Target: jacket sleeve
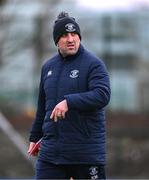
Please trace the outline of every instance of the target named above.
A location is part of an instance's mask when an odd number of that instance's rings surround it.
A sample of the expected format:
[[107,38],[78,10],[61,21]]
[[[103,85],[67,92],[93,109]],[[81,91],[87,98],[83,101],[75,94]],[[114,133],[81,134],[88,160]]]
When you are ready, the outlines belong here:
[[45,94],[43,86],[43,79],[42,81],[43,75],[43,69],[41,73],[40,83],[39,90],[38,101],[36,114],[35,119],[33,122],[31,130],[30,135],[29,141],[32,142],[37,142],[42,136],[43,135],[42,130],[42,126],[45,115]]
[[68,106],[69,109],[75,109],[83,111],[95,109],[99,109],[103,108],[109,103],[110,97],[110,87],[109,76],[107,72],[106,68],[103,62],[100,61],[97,63],[92,64],[88,74],[88,90],[85,92],[77,93],[73,94],[69,94],[65,96]]

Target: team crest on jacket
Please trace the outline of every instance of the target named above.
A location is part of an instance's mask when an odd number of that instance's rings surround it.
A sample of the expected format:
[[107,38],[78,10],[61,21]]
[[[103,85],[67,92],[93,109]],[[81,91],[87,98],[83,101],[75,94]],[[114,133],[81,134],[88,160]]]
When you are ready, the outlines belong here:
[[52,74],[52,70],[49,70],[47,74],[47,76],[51,76]]
[[79,70],[72,70],[70,73],[70,77],[73,78],[77,78],[79,75]]
[[69,32],[73,32],[77,29],[75,29],[75,25],[71,23],[69,23],[65,25],[66,31]]

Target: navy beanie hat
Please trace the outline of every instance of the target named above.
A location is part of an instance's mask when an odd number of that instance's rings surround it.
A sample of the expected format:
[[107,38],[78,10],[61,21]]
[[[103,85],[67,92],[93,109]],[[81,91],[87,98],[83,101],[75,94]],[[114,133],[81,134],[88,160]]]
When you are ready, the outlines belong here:
[[76,21],[75,22],[75,18],[71,17],[68,16],[68,13],[62,12],[61,12],[58,17],[56,21],[55,22],[53,30],[53,37],[55,44],[57,44],[59,40],[60,37],[64,34],[74,32],[79,35],[80,41],[81,39],[81,35],[80,28]]

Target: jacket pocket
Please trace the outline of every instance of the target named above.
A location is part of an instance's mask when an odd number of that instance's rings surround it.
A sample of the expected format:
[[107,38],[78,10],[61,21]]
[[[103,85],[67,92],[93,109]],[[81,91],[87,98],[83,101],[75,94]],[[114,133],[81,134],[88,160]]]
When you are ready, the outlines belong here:
[[79,118],[83,132],[85,135],[85,136],[89,138],[91,134],[90,129],[88,125],[88,124],[87,120],[88,122],[87,117],[83,116],[84,115],[79,114]]
[[87,119],[82,116],[78,111],[74,111],[74,110],[70,112],[69,113],[69,121],[70,121],[72,126],[74,130],[75,131],[81,135],[82,137],[89,138],[90,136],[90,131],[88,126]]

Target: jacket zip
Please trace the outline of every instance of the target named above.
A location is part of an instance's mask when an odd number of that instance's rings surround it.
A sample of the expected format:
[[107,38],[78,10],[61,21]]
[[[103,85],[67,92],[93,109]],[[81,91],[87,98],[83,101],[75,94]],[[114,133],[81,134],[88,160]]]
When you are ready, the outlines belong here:
[[[63,62],[62,62],[59,73],[57,81],[57,86],[56,95],[57,99],[56,100],[56,105],[58,102],[58,97],[59,87],[59,83],[63,69],[64,65]],[[56,130],[56,138],[58,141],[59,136],[58,127],[58,122],[59,122],[58,120],[55,124]]]

